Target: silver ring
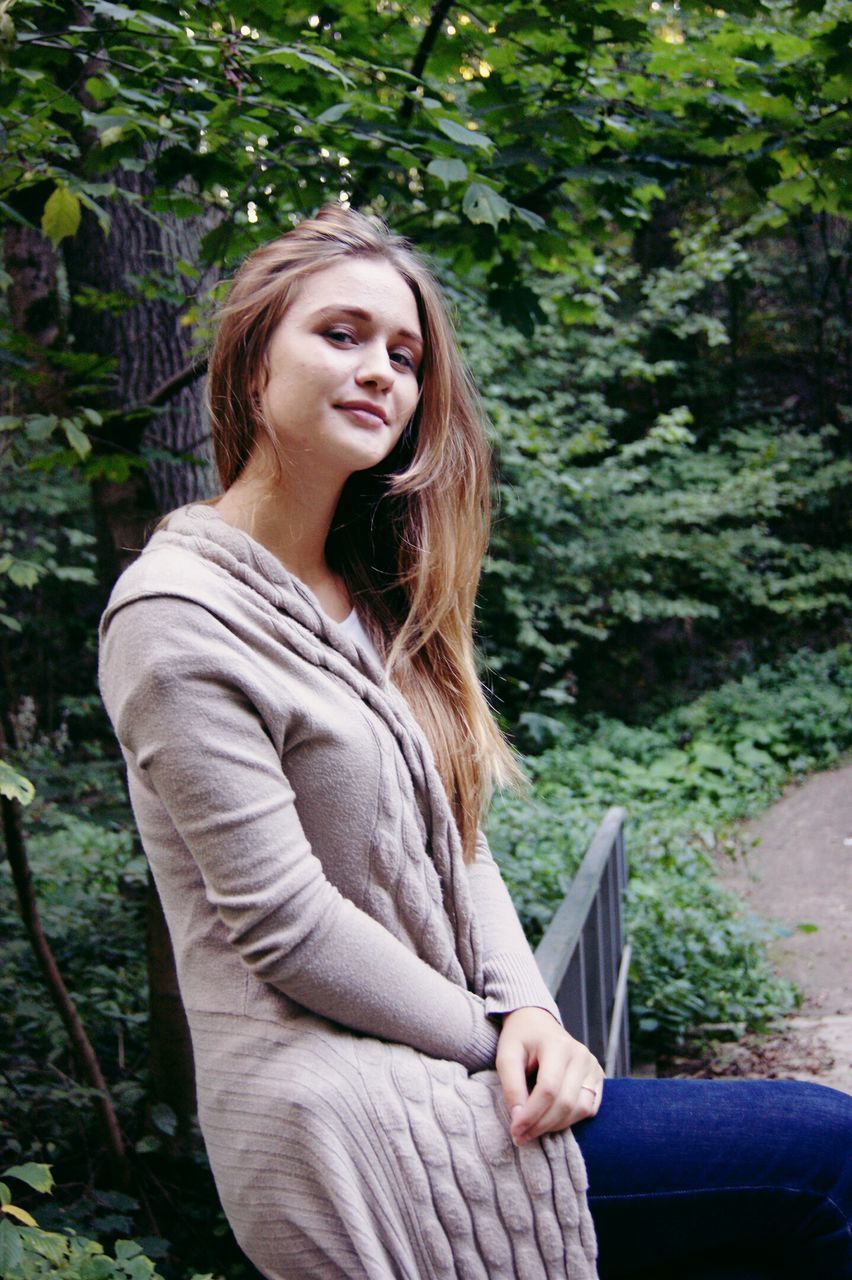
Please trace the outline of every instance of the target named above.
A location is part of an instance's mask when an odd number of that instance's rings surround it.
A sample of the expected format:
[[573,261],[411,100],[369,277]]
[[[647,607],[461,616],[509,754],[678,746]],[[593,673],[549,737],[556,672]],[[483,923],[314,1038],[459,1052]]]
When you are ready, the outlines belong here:
[[593,1094],[596,1099],[599,1095],[599,1091],[591,1086],[585,1085],[581,1086],[581,1090],[585,1089]]

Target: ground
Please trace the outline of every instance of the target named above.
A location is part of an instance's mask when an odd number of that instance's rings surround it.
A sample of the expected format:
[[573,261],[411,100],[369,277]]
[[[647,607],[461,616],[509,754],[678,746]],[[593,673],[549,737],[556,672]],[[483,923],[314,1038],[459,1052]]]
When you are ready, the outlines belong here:
[[797,983],[803,995],[802,1007],[770,1038],[750,1038],[736,1045],[717,1044],[701,1059],[683,1059],[670,1065],[677,1073],[813,1080],[852,1093],[852,763],[792,786],[779,802],[740,829],[745,855],[721,860],[720,874],[725,884],[736,890],[756,913],[779,924],[779,935],[771,949],[779,970]]

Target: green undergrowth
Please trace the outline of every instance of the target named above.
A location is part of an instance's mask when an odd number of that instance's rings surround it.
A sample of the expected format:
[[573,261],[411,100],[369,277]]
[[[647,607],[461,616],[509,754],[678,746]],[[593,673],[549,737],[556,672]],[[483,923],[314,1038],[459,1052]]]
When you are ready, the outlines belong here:
[[[194,1126],[180,1127],[173,1111],[154,1092],[149,1072],[148,989],[146,966],[146,864],[135,836],[115,756],[104,754],[96,709],[69,702],[60,732],[43,737],[17,724],[26,744],[25,769],[36,785],[36,798],[24,812],[25,835],[42,922],[60,968],[106,1076],[132,1166],[132,1194],[112,1188],[95,1119],[94,1092],[82,1080],[64,1028],[51,1003],[17,913],[7,862],[0,862],[0,1164],[30,1171],[52,1169],[51,1178],[38,1172],[0,1189],[0,1276],[5,1280],[57,1274],[72,1280],[182,1280],[200,1271],[234,1280],[248,1280],[256,1274],[239,1253],[219,1207],[203,1148]],[[92,736],[74,741],[77,720]],[[14,1202],[37,1226],[3,1206]],[[50,1201],[37,1195],[53,1188]]]
[[[44,1229],[28,1210],[15,1203],[8,1181],[0,1181],[0,1274],[7,1280],[31,1280],[35,1277],[60,1276],[65,1280],[162,1280],[153,1261],[144,1255],[142,1243],[119,1238],[114,1245],[114,1256],[99,1242],[79,1234],[72,1229],[53,1231]],[[2,1178],[12,1181],[13,1186],[20,1183],[37,1192],[50,1192],[54,1184],[50,1166],[29,1162],[4,1170]],[[212,1280],[212,1277],[196,1277],[195,1280]]]
[[627,929],[633,943],[630,995],[633,1046],[642,1053],[665,1052],[708,1026],[734,1036],[763,1028],[796,1002],[791,984],[775,974],[765,952],[772,928],[749,913],[738,898],[721,887],[715,871],[720,849],[734,856],[743,853],[733,824],[771,805],[790,781],[834,764],[852,745],[852,647],[844,644],[828,652],[799,651],[778,667],[762,667],[638,728],[603,716],[568,722],[530,714],[521,722],[531,787],[527,795],[498,797],[488,825],[491,843],[530,938],[537,942],[567,888],[594,831],[610,804],[626,808],[630,876],[626,907]]
[[[145,1094],[140,1077],[146,1062],[147,987],[144,940],[145,865],[134,848],[130,830],[111,830],[89,820],[44,805],[27,842],[43,923],[61,971],[108,1078],[123,1127],[132,1133]],[[4,1068],[0,1081],[0,1146],[4,1155],[52,1161],[72,1145],[79,1154],[90,1151],[92,1092],[79,1079],[76,1064],[58,1014],[46,996],[42,978],[16,912],[13,897],[4,884],[0,904],[0,928],[4,937],[0,970],[0,1032],[4,1045]]]

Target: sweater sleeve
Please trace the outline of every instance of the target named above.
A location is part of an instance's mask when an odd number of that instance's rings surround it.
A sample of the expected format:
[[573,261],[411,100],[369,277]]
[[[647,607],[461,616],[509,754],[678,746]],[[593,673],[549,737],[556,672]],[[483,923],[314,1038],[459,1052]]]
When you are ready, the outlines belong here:
[[472,895],[483,941],[486,1012],[490,1015],[504,1014],[524,1006],[535,1006],[546,1010],[562,1025],[559,1011],[540,973],[498,866],[491,853],[485,835],[480,831],[477,837],[475,860],[470,864],[469,873]]
[[226,928],[228,939],[254,974],[313,1012],[361,1032],[414,1047],[434,1057],[452,1059],[472,1070],[493,1066],[498,1037],[482,998],[442,976],[330,883],[305,836],[278,751],[237,673],[245,656],[225,626],[201,606],[183,600],[156,598],[126,603],[106,623],[101,662],[101,690],[128,764],[153,791],[200,869],[208,899]]

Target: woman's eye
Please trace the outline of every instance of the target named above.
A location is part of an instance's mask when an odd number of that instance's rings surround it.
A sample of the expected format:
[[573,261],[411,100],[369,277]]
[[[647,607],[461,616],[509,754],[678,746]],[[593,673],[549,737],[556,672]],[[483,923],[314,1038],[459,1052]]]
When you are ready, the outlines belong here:
[[413,357],[405,351],[397,351],[391,353],[391,359],[402,367],[415,372],[417,367],[416,363]]
[[339,329],[329,329],[325,331],[324,336],[332,341],[345,343],[350,341],[355,342],[354,335],[347,331]]

